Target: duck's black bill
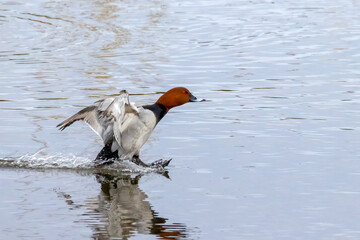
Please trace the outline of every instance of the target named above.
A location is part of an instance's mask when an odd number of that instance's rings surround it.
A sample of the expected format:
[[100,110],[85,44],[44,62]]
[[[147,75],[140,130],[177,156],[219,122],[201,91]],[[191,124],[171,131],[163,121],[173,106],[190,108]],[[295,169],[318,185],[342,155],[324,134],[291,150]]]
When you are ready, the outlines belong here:
[[197,102],[198,101],[196,97],[190,93],[190,98],[189,102]]

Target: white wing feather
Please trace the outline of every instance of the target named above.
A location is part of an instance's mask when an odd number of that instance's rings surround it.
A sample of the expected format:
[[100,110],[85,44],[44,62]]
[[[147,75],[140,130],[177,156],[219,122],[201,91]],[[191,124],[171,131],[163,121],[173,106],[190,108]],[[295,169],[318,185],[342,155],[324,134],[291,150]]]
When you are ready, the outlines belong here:
[[139,154],[140,149],[148,139],[156,125],[156,118],[153,112],[147,109],[139,108],[129,102],[129,94],[123,89],[118,96],[114,98],[108,98],[98,101],[93,105],[85,108],[61,123],[57,126],[62,130],[76,121],[81,120],[85,121],[93,131],[99,135],[103,140],[105,145],[110,143],[112,152],[118,150],[119,158],[124,159],[132,158],[135,154]]

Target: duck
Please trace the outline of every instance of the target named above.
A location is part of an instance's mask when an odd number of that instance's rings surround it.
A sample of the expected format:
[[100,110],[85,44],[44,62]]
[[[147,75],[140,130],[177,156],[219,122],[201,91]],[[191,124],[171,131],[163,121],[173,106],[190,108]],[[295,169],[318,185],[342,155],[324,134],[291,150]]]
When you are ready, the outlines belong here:
[[96,166],[101,166],[111,164],[117,161],[129,160],[138,165],[145,167],[167,167],[171,160],[159,160],[149,164],[142,161],[139,156],[141,147],[146,143],[156,126],[171,109],[182,105],[189,102],[196,102],[197,98],[185,87],[175,87],[166,92],[153,104],[145,105],[137,107],[129,101],[129,93],[125,90],[121,90],[119,95],[99,100],[93,104],[84,108],[56,126],[62,131],[77,121],[83,121],[102,139],[104,146],[97,155],[94,161]]

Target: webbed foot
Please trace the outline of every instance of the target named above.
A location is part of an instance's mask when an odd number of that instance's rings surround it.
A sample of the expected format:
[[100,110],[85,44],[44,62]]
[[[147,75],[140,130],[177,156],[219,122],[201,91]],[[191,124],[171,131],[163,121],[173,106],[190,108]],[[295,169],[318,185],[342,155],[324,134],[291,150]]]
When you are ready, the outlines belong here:
[[149,167],[149,165],[145,163],[137,156],[133,156],[133,159],[132,157],[131,162],[135,163],[137,165],[144,167]]
[[156,161],[155,161],[149,165],[151,166],[149,167],[153,167],[157,168],[160,167],[164,168],[164,167],[168,166],[172,159],[166,160],[161,159]]
[[169,165],[169,164],[172,159],[166,160],[161,159],[153,162],[149,164],[143,162],[138,156],[135,156],[130,160],[134,163],[138,165],[143,167],[158,168],[164,168]]

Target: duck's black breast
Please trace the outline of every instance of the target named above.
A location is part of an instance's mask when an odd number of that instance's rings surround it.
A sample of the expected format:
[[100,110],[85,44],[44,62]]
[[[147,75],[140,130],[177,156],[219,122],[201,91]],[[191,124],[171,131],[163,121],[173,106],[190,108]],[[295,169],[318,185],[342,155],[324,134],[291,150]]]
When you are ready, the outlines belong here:
[[164,117],[167,112],[167,110],[165,106],[161,104],[156,104],[156,103],[151,105],[147,105],[141,106],[145,109],[147,109],[153,112],[156,117],[156,124]]

